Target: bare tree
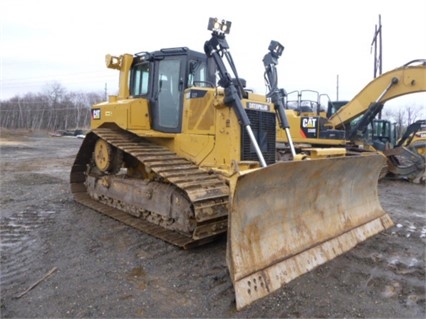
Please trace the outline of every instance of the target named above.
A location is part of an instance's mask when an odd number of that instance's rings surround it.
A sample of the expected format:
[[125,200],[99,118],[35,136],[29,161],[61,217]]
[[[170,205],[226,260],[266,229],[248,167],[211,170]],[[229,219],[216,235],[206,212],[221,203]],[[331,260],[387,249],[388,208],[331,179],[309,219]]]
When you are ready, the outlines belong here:
[[407,106],[402,106],[395,110],[389,109],[384,108],[384,118],[391,121],[395,123],[397,132],[396,133],[397,137],[401,137],[406,128],[411,124],[419,119],[426,118],[426,114],[424,114],[424,107],[417,105],[405,105]]
[[422,107],[417,105],[412,105],[414,106],[409,106],[406,108],[407,112],[407,125],[409,125],[413,123],[419,119],[423,116],[423,109]]
[[102,93],[97,93],[69,92],[58,82],[47,83],[42,93],[28,93],[22,96],[16,96],[0,103],[0,127],[13,129],[22,128],[32,130],[46,129],[51,130],[86,129],[90,127],[90,114],[91,106],[102,101],[103,97]]

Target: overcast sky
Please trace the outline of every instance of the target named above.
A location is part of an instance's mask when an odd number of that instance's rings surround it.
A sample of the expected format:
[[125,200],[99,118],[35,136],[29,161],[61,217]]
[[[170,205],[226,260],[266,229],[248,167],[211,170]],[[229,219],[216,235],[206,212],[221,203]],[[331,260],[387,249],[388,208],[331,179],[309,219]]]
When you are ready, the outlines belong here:
[[[183,46],[203,52],[203,43],[211,37],[207,27],[209,16],[232,21],[231,33],[226,37],[239,74],[246,79],[248,87],[265,94],[263,59],[271,40],[277,40],[286,47],[279,61],[279,86],[288,90],[313,89],[329,94],[332,99],[351,99],[374,78],[374,52],[371,47],[375,29],[381,14],[383,49],[383,72],[396,68],[412,60],[426,58],[426,0],[391,1],[387,0],[356,1],[308,0],[279,1],[265,0],[260,1],[222,0],[208,1],[192,0],[134,1],[128,0],[112,1],[6,0],[0,0],[0,100],[31,92],[42,92],[50,83],[57,81],[69,91],[89,91],[104,92],[106,85],[109,94],[116,93],[118,85],[118,71],[105,68],[104,58],[107,53],[115,55],[157,50],[161,48]],[[409,95],[397,103],[426,104],[425,93]]]

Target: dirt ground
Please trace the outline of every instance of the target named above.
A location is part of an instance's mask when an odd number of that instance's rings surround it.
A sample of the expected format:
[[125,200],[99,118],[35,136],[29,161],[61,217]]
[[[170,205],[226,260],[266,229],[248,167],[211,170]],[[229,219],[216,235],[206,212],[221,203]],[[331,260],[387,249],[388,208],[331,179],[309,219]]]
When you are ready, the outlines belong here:
[[156,239],[80,205],[73,201],[69,188],[69,171],[82,140],[74,137],[50,137],[45,133],[12,134],[3,130],[0,138],[1,164],[1,217],[0,221],[1,273],[1,318],[135,318],[139,317],[160,318],[206,317],[213,318],[307,318],[425,318],[425,271],[426,215],[425,186],[401,181],[382,180],[379,185],[380,201],[395,223],[394,227],[362,243],[349,252],[296,279],[274,293],[237,312],[235,308],[234,292],[225,261],[226,238],[192,250],[183,250]]

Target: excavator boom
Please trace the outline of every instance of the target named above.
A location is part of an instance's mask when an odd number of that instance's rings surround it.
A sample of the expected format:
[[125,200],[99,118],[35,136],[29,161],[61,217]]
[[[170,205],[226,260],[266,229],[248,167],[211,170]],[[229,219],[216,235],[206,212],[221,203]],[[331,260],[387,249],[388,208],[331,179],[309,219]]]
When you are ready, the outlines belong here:
[[327,120],[335,128],[343,128],[357,117],[367,112],[371,105],[378,104],[382,105],[387,101],[397,97],[413,93],[426,92],[426,59],[418,59],[407,63],[400,67],[387,72],[378,77],[373,80],[366,86],[350,101],[343,107],[342,107]]

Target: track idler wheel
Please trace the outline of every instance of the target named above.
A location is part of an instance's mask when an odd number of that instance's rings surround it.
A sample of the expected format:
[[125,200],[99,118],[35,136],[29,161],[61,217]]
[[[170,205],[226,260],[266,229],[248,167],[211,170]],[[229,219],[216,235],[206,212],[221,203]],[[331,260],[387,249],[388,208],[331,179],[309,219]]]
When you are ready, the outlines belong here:
[[102,172],[106,173],[113,174],[117,173],[120,169],[122,165],[123,161],[123,152],[119,149],[113,146],[104,140],[99,138],[96,142],[93,157],[95,163],[97,168]]

